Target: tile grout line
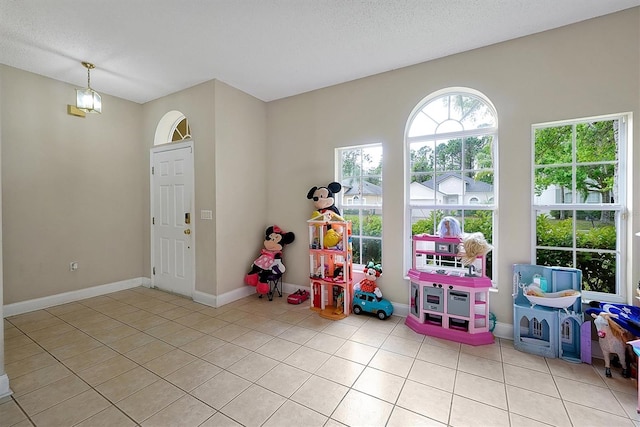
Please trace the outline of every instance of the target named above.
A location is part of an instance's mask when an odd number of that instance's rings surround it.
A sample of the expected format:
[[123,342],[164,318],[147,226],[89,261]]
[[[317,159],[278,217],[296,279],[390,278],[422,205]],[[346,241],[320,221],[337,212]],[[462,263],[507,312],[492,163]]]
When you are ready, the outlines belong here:
[[[393,331],[401,322],[395,322],[395,326],[392,328],[390,332],[385,334],[386,338],[380,346],[374,347],[376,350],[375,352],[369,360],[369,362],[365,365],[363,369],[360,373],[354,380],[349,387],[345,395],[334,409],[328,419],[332,419],[331,416],[339,406],[349,392],[349,391],[353,390],[360,391],[353,388],[353,387],[364,372],[368,367],[373,369],[380,370],[370,365],[371,362],[380,351],[384,343],[388,338],[392,336]],[[50,314],[58,319],[74,328],[75,330],[79,330],[81,332],[85,335],[99,342],[106,347],[116,351],[118,354],[123,356],[137,365],[142,367],[148,371],[159,377],[159,378],[169,382],[161,376],[155,373],[141,364],[132,359],[131,359],[124,354],[119,351],[114,349],[107,344],[94,337],[87,332],[74,325],[69,323],[63,319],[56,315],[49,313]],[[264,373],[254,381],[250,382],[260,387],[263,387],[256,383],[265,375],[272,371],[277,366],[280,364],[284,364],[288,366],[296,366],[289,365],[283,360],[281,361],[277,359],[273,359],[270,357],[257,352],[258,351],[250,349],[243,347],[250,352],[250,353],[235,361],[231,366],[236,363],[252,354],[257,354],[261,356],[269,358],[278,363],[271,368],[271,369]],[[411,366],[406,376],[400,378],[403,378],[403,383],[397,396],[394,403],[391,403],[392,407],[390,415],[387,420],[387,424],[389,422],[391,414],[393,414],[393,410],[398,406],[397,404],[400,394],[401,396],[402,391],[406,385],[410,374],[413,367],[418,359],[419,350],[412,358]],[[36,344],[43,350],[66,368],[70,370],[73,374],[77,376],[76,371],[72,370],[61,360],[56,357],[43,347],[27,333],[20,329],[17,325],[12,323],[11,321],[7,319],[12,326],[17,328],[19,331],[25,335]],[[571,419],[567,410],[565,402],[557,387],[557,375],[552,374],[552,371],[545,357],[545,362],[550,373],[550,375],[554,382],[554,384],[559,395],[559,399],[562,401],[566,416],[571,420]],[[507,396],[507,389],[508,384],[506,380],[505,369],[505,363],[503,355],[502,346],[502,342],[497,342],[500,347],[501,363],[501,369],[503,377],[503,381],[505,392],[505,396]],[[164,337],[157,337],[149,334],[144,331],[146,330],[141,330],[137,328],[126,323],[122,323],[125,325],[131,327],[135,329],[139,332],[149,336],[154,339],[167,344],[171,346],[174,350],[177,349],[183,351],[179,346],[176,346],[167,342],[162,339]],[[314,329],[312,330],[316,335],[320,333],[324,333],[333,337],[343,339],[347,342],[355,342],[364,345],[368,345],[356,341],[352,341],[351,338],[355,333],[349,336],[349,338],[344,338],[327,333],[322,331],[328,327],[328,325],[319,330]],[[452,392],[452,397],[456,395],[455,390],[455,383],[457,376],[459,372],[459,366],[461,354],[463,352],[460,347],[458,350],[458,358],[455,371],[454,382],[454,388]],[[107,317],[114,320],[119,320],[114,318],[109,315],[95,309],[103,304],[95,306],[96,308],[79,303],[85,308],[90,309],[99,314],[105,315]],[[124,303],[123,301],[116,299],[112,300],[125,304],[130,305],[138,310],[143,311],[151,315],[156,316],[163,317],[158,315],[143,308],[140,308],[132,304]],[[239,336],[234,338],[231,342],[224,339],[220,340],[226,342],[223,345],[229,344],[238,345],[232,342],[241,336],[246,334],[250,331],[255,331],[260,332],[255,329],[251,328],[247,328],[248,330]],[[304,385],[308,380],[314,376],[317,376],[326,380],[331,381],[335,383],[336,382],[332,380],[315,374],[320,367],[324,365],[329,359],[328,358],[323,364],[311,373],[310,372],[311,377],[305,381]],[[186,325],[175,321],[179,318],[174,319],[170,319],[164,318],[168,321],[162,323],[172,322],[177,323],[185,327],[185,328],[189,328],[198,332],[197,330],[192,328],[193,325]],[[284,339],[278,335],[274,335],[266,334],[271,336],[270,340],[260,345],[258,349],[269,342],[276,338]],[[188,353],[196,357],[196,360],[200,360],[209,363],[207,360],[201,357],[211,352],[198,356],[192,353]],[[291,399],[284,396],[280,395],[281,397],[286,398],[282,405],[279,406],[267,419],[267,420],[271,418],[277,411],[286,401]],[[607,388],[614,396],[618,402],[622,407],[622,405],[619,401],[618,397],[614,394],[608,383],[604,382]],[[345,360],[349,360],[335,354],[336,352],[331,353],[325,353],[330,355],[328,357],[336,357]],[[451,405],[449,409],[449,417],[448,421],[450,422],[451,420],[453,405],[453,398]],[[194,314],[207,309],[208,308],[203,308],[205,309],[191,311],[193,312],[180,317],[186,317],[189,315]],[[289,330],[292,326],[297,326],[301,322],[312,316],[307,316],[307,317],[294,324],[290,324]],[[302,344],[297,344],[304,348],[314,349],[311,347],[306,347],[306,343],[310,340],[314,338],[311,338]],[[185,393],[185,395],[190,395],[195,398],[196,397],[192,395],[187,391],[179,387],[174,385],[176,387]],[[506,409],[507,414],[513,413],[509,410],[510,409],[508,396],[507,399],[507,411]],[[224,368],[218,366],[221,370],[221,372],[225,371],[231,373],[229,374],[238,375]],[[356,332],[362,328],[367,322],[366,322],[357,327]],[[229,322],[230,325],[235,325],[237,321],[241,320],[241,317],[233,322]],[[378,399],[377,397],[364,392],[360,392],[371,397]],[[207,333],[204,333],[205,336],[209,336],[218,339],[221,339],[214,336]],[[420,344],[420,348],[426,343],[423,338],[423,340]],[[626,411],[625,412],[628,419],[633,420]],[[146,362],[147,363],[150,361],[162,356],[162,354]],[[392,350],[391,349],[391,353],[403,355],[401,353],[397,353]],[[395,375],[395,374],[382,370],[381,372],[390,373],[388,374]],[[217,319],[219,316],[211,316],[209,317]],[[113,406],[118,406],[111,402],[111,401],[107,399]],[[308,407],[308,409],[318,413],[320,413]],[[270,320],[276,320],[271,315]],[[295,390],[292,395],[299,389],[302,385]],[[403,409],[413,412],[414,411],[404,408]],[[160,301],[165,302],[166,301],[156,298]],[[95,388],[89,385],[89,387],[95,390]],[[478,402],[486,405],[488,404],[482,402]],[[229,403],[238,396],[235,396]],[[228,309],[231,310],[238,307],[236,307]],[[517,384],[515,387],[520,388]],[[292,312],[295,310],[287,310]],[[221,412],[220,410],[216,410],[217,412]],[[24,410],[20,407],[23,412],[24,414]],[[386,402],[383,398],[381,400]],[[224,314],[223,311],[220,315]],[[183,306],[177,306],[178,308]],[[36,332],[36,330],[30,332]],[[339,383],[335,384],[343,385]],[[278,393],[272,392],[278,395]],[[90,349],[86,352],[91,351]],[[87,385],[86,381],[83,380]],[[522,388],[526,391],[527,389]],[[243,309],[239,311],[244,311]],[[353,363],[358,363],[357,361]],[[470,375],[475,375],[474,373]],[[624,394],[629,394],[628,392]],[[251,304],[247,303],[246,305]],[[84,352],[79,354],[86,353]],[[267,389],[268,390],[271,392],[271,390]],[[104,304],[110,303],[108,302]],[[67,345],[71,345],[71,343]],[[171,384],[173,383],[168,382]],[[490,406],[494,405],[487,405]],[[223,319],[218,319],[221,320]],[[289,322],[284,322],[287,323]],[[349,325],[352,326],[354,325]],[[216,350],[211,350],[214,351]],[[385,350],[388,351],[390,350]],[[479,356],[474,356],[477,357]],[[430,363],[432,362],[427,362]],[[594,370],[595,372],[595,367]],[[471,399],[474,400],[476,399]],[[523,415],[518,415],[521,416]],[[529,417],[524,417],[527,418]]]

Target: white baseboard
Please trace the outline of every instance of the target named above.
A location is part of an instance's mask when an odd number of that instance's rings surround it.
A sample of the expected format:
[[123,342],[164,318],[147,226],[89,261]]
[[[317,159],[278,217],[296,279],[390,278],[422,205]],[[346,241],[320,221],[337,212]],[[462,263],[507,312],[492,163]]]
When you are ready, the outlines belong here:
[[410,311],[410,307],[408,304],[404,304],[393,302],[392,301],[393,310],[393,314],[394,316],[407,317]]
[[[496,322],[496,324],[493,333],[495,337],[513,340],[513,325],[504,323]],[[391,302],[394,310],[393,315],[403,317],[407,317],[410,311],[410,305],[396,302]],[[299,289],[310,291],[310,287],[287,283],[283,283],[283,293],[289,294],[293,293]],[[252,287],[244,287],[249,289],[249,293],[234,299],[225,301],[223,305],[233,301],[233,300],[242,298],[255,292]],[[224,295],[227,295],[238,290],[236,290]]]
[[310,293],[310,287],[308,286],[301,286],[284,282],[283,285],[282,289],[283,293],[289,294],[293,294],[294,293],[298,290],[305,290]]
[[3,306],[3,316],[7,317],[25,313],[80,300],[103,295],[140,286],[150,287],[150,279],[145,277],[140,277],[78,290],[30,300],[9,304]]
[[217,302],[217,297],[214,295],[195,290],[192,295],[193,302],[197,302],[208,306],[215,307]]
[[[150,278],[143,277],[88,288],[11,304],[3,305],[3,316],[8,317],[80,300],[142,286],[149,288],[151,287],[151,282]],[[198,291],[194,291],[193,296],[194,301],[213,307],[220,307],[224,305],[251,295],[255,293],[255,288],[248,286],[245,286],[217,296]],[[292,284],[283,283],[283,293],[292,293],[299,289],[309,289]]]
[[2,375],[0,375],[0,400],[5,397],[12,395],[13,393],[9,387],[9,379],[6,373]]
[[[256,292],[255,287],[249,286],[244,286],[217,296],[198,291],[194,291],[193,296],[193,300],[196,302],[217,308],[238,300],[255,294]],[[298,286],[293,284],[283,283],[282,289],[283,293],[292,293],[299,289],[309,289],[307,288]]]
[[[400,303],[392,302],[393,308],[393,315],[402,317],[406,317],[409,313],[409,305]],[[310,292],[310,287],[306,286],[301,286],[293,284],[287,283],[283,283],[283,293],[290,294],[295,293],[298,289],[305,290]]]
[[[3,316],[8,317],[67,303],[103,295],[140,286],[151,287],[151,278],[140,277],[117,282],[111,283],[36,299],[10,304],[3,306]],[[255,294],[255,288],[247,285],[217,296],[194,290],[193,300],[212,307],[220,307],[224,305],[251,295]],[[497,321],[493,333],[496,338],[513,340],[513,325]],[[0,399],[11,394],[7,374],[0,376]],[[394,315],[405,317],[409,314],[409,305],[392,302],[394,309]],[[290,294],[300,289],[310,291],[309,287],[288,283],[283,283],[282,290],[284,294]],[[592,353],[594,358],[602,358],[602,354],[597,341],[592,341]]]
[[494,336],[503,339],[513,340],[514,335],[513,334],[513,325],[500,322],[496,322],[495,327],[493,331]]
[[[151,287],[151,278],[141,277],[118,282],[112,283],[37,299],[5,305],[3,315],[6,317],[46,308],[53,306],[106,294],[139,286]],[[248,285],[233,290],[217,296],[194,290],[193,297],[194,301],[213,307],[219,307],[254,294],[256,289]],[[496,323],[493,333],[496,337],[504,339],[513,339],[513,325],[499,322]],[[310,291],[310,287],[284,282],[282,288],[283,293],[290,294],[300,289]],[[409,314],[409,305],[393,302],[394,315],[405,317]],[[0,387],[2,385],[0,376]],[[597,344],[592,347],[597,348]]]

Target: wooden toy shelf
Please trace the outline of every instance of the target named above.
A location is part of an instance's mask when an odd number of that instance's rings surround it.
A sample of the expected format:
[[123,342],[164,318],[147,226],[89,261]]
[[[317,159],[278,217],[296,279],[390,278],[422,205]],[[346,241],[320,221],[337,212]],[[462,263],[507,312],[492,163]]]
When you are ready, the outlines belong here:
[[492,285],[491,280],[484,275],[485,264],[484,257],[479,257],[475,274],[470,268],[462,266],[458,258],[461,240],[457,238],[442,238],[430,235],[415,235],[413,239],[413,267],[408,274],[410,281],[410,311],[405,323],[414,331],[427,335],[473,345],[493,344],[494,338],[489,329],[489,290]]

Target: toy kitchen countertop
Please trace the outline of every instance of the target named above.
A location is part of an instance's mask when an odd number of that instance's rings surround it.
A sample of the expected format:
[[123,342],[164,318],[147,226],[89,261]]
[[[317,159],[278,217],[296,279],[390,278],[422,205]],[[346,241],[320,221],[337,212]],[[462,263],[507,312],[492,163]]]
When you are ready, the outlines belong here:
[[476,288],[487,288],[492,286],[491,280],[485,276],[467,275],[466,270],[448,270],[437,268],[426,270],[419,270],[411,269],[408,273],[409,278],[414,281],[431,282],[440,282],[446,280],[447,285]]

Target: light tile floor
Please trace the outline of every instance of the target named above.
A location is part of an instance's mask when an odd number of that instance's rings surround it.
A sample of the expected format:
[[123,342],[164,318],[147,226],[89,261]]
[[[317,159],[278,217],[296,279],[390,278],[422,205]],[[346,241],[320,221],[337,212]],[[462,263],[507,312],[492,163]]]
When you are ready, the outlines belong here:
[[616,369],[613,378],[606,378],[601,360],[589,365],[539,357],[514,350],[511,340],[498,340],[492,345],[475,347],[418,335],[406,327],[399,316],[382,321],[374,317],[352,315],[338,322],[321,318],[306,305],[288,305],[285,297],[270,301],[252,296],[215,309],[177,296],[141,287],[12,317],[5,319],[5,366],[14,395],[0,401],[0,426],[251,426],[497,426],[640,426],[635,380],[623,379]]

